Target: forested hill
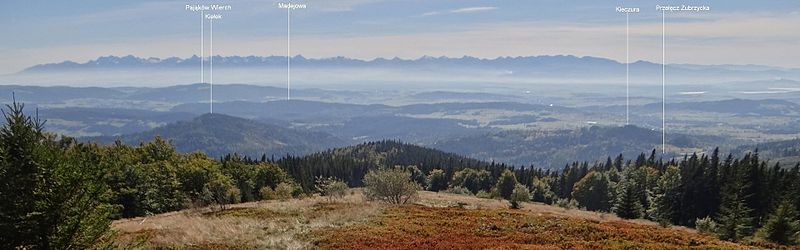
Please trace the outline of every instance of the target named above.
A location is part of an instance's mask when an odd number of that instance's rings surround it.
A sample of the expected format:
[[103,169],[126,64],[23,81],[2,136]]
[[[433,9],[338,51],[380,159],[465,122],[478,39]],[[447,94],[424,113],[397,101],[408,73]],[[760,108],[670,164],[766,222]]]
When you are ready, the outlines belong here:
[[294,129],[221,114],[206,114],[189,121],[182,121],[153,129],[149,131],[115,137],[111,136],[88,138],[88,140],[109,144],[118,139],[129,145],[136,145],[144,141],[149,141],[158,136],[171,141],[178,151],[183,152],[201,151],[211,156],[218,157],[233,152],[243,155],[250,156],[273,155],[280,156],[288,154],[305,154],[339,146],[346,145],[343,141],[330,134],[299,129]]
[[[540,167],[556,169],[574,161],[587,161],[591,162],[605,159],[610,154],[617,154],[621,153],[627,158],[635,157],[640,153],[655,147],[661,143],[661,132],[630,125],[619,127],[595,126],[573,130],[546,131],[526,130],[510,130],[463,137],[437,143],[431,146],[449,152],[459,152],[474,158],[506,162],[512,164],[533,164]],[[676,134],[672,133],[667,139],[668,148],[689,152],[703,151],[726,144],[725,139],[720,137]],[[666,157],[674,157],[678,154],[671,154]]]
[[765,158],[770,159],[771,162],[779,162],[784,166],[792,166],[800,162],[800,138],[795,139],[761,143],[753,145],[746,145],[736,148],[732,153],[740,155],[748,152],[752,152],[757,150],[760,155]]
[[349,186],[361,186],[363,177],[369,170],[385,166],[416,166],[421,172],[426,174],[435,169],[444,169],[448,179],[457,171],[465,168],[484,169],[498,175],[509,166],[486,162],[451,153],[447,153],[439,150],[393,141],[386,140],[375,142],[369,142],[353,146],[333,149],[300,157],[289,156],[274,161],[285,168],[289,174],[297,179],[304,188],[313,187],[314,177],[319,176],[333,176],[349,182]]
[[800,156],[800,138],[796,139],[777,141],[755,144],[756,145],[747,145],[738,147],[734,153],[740,154],[745,152],[750,151],[758,150],[760,155],[765,155],[775,157]]

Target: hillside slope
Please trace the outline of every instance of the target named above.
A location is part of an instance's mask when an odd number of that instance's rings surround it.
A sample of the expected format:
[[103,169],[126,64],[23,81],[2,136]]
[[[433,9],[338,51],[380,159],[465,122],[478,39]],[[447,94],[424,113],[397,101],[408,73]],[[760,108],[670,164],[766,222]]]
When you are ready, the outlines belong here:
[[120,220],[112,224],[120,233],[119,243],[123,243],[144,239],[145,247],[160,248],[222,249],[415,249],[479,249],[488,248],[511,249],[617,249],[627,247],[637,249],[675,249],[698,248],[725,249],[762,249],[775,245],[749,246],[719,240],[682,227],[663,228],[647,221],[620,219],[613,215],[525,202],[520,210],[508,210],[506,201],[432,192],[420,192],[419,198],[413,205],[393,206],[382,203],[364,201],[359,190],[353,190],[348,196],[332,202],[326,198],[317,196],[309,198],[237,204],[226,210],[218,211],[199,209],[156,215],[151,217]]
[[800,138],[796,139],[761,143],[753,145],[744,145],[737,148],[732,152],[735,154],[741,154],[758,150],[759,156],[763,159],[768,159],[773,163],[781,163],[782,166],[791,167],[795,166],[796,164],[800,164]]
[[217,157],[234,152],[243,155],[259,158],[262,154],[280,156],[288,154],[299,155],[345,145],[343,141],[327,133],[288,128],[279,126],[226,115],[214,114],[206,114],[189,121],[182,121],[144,132],[114,137],[97,137],[88,139],[111,144],[116,138],[127,144],[137,144],[142,141],[151,140],[157,136],[170,140],[180,152],[202,151],[211,156]]
[[[519,165],[526,165],[533,164],[539,167],[550,168],[559,168],[574,161],[590,161],[603,160],[607,157],[619,154],[623,154],[627,159],[634,158],[643,151],[661,146],[661,132],[634,126],[612,127],[593,126],[576,130],[544,131],[520,130],[511,130],[479,135],[464,137],[436,143],[432,147],[448,152],[457,152],[478,159],[499,161]],[[710,146],[723,145],[724,139],[712,136],[692,136],[677,134],[671,134],[667,139],[668,153],[674,156],[683,151],[690,153],[701,151]]]

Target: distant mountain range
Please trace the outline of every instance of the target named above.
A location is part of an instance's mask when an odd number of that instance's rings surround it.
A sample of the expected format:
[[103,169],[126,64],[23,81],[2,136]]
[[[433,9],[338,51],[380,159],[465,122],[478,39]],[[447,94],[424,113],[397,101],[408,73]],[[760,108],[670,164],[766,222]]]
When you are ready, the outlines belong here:
[[294,129],[221,114],[205,114],[188,121],[182,121],[143,132],[119,136],[90,137],[85,139],[108,144],[120,139],[125,144],[135,145],[143,141],[148,141],[158,136],[171,141],[178,151],[184,152],[201,151],[215,157],[219,157],[229,153],[234,153],[254,157],[259,157],[264,154],[268,156],[301,155],[345,145],[346,143],[332,135],[322,132],[317,132],[301,129]]
[[[608,59],[593,57],[579,57],[567,55],[551,56],[501,57],[493,59],[485,59],[465,56],[460,58],[442,57],[431,57],[427,56],[416,59],[401,59],[396,57],[391,59],[378,58],[371,60],[363,60],[344,57],[337,57],[316,59],[308,58],[299,55],[291,58],[293,66],[412,66],[416,65],[421,66],[499,66],[505,67],[518,65],[533,66],[551,66],[585,64],[613,66],[621,63]],[[172,57],[163,59],[151,57],[142,58],[129,55],[124,57],[112,56],[105,56],[83,63],[68,61],[37,65],[27,68],[22,72],[86,69],[108,69],[182,67],[187,66],[194,67],[200,65],[200,57],[194,56],[187,58]],[[213,56],[214,67],[236,67],[265,66],[286,67],[286,56]],[[656,65],[648,62],[641,61],[633,64],[640,65]],[[210,58],[205,58],[207,64]]]
[[[466,56],[456,58],[452,57],[438,57],[424,56],[416,59],[380,58],[365,60],[343,57],[319,58],[307,58],[300,55],[292,57],[292,65],[296,67],[379,67],[402,68],[475,68],[505,70],[509,74],[543,74],[556,72],[560,73],[585,74],[609,71],[616,72],[624,69],[625,64],[611,59],[587,56],[580,57],[571,55],[555,55],[500,57],[489,59]],[[36,65],[23,70],[22,73],[51,72],[77,70],[137,69],[167,69],[199,66],[201,58],[196,55],[188,58],[171,57],[167,58],[143,58],[130,55],[126,56],[105,56],[83,63],[68,61]],[[669,64],[670,69],[680,71],[670,73],[719,74],[749,74],[768,73],[776,76],[800,74],[800,69],[794,69],[757,65],[707,65],[685,64]],[[286,67],[286,56],[213,56],[214,67],[220,68],[245,67]],[[637,61],[630,64],[631,70],[635,73],[654,73],[661,70],[660,64],[644,61]]]
[[[335,86],[346,89],[367,88],[386,90],[400,90],[423,89],[436,85],[438,90],[457,90],[473,92],[492,87],[531,87],[527,84],[622,84],[625,80],[627,65],[630,71],[629,80],[638,86],[660,84],[662,68],[661,64],[645,61],[636,61],[629,64],[601,57],[564,55],[553,55],[482,58],[466,56],[458,57],[438,57],[424,56],[416,59],[382,58],[366,60],[343,57],[319,58],[307,58],[300,55],[291,57],[294,75],[292,80],[305,86],[324,88]],[[143,58],[130,55],[126,56],[105,56],[85,62],[68,61],[36,65],[11,75],[0,75],[0,84],[64,85],[81,86],[159,86],[194,83],[199,80],[200,57]],[[695,85],[720,84],[735,81],[764,81],[780,79],[800,80],[800,69],[753,65],[717,65],[669,64],[666,68],[670,85]],[[215,83],[253,83],[274,85],[285,82],[286,56],[213,56]]]

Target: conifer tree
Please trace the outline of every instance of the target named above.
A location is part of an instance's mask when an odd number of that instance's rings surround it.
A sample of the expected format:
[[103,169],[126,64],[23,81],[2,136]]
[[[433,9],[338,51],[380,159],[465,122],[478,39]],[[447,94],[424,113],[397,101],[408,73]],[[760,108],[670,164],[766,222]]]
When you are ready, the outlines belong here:
[[798,244],[796,237],[800,228],[800,224],[798,221],[797,212],[789,200],[784,200],[770,215],[765,224],[756,234],[759,238],[780,244],[788,245],[789,244]]
[[643,212],[642,204],[639,201],[637,193],[637,185],[635,180],[631,179],[624,179],[620,184],[617,193],[613,208],[614,213],[618,215],[619,217],[627,219],[632,219],[641,217]]
[[659,178],[656,187],[650,192],[651,206],[648,211],[650,218],[662,225],[674,223],[675,210],[679,208],[681,192],[680,188],[681,180],[680,170],[675,166],[669,166]]
[[15,101],[3,113],[6,122],[0,129],[0,249],[84,249],[96,247],[101,238],[107,236],[109,231],[111,207],[107,205],[108,187],[102,181],[104,172],[97,165],[97,150],[95,146],[80,144],[73,139],[66,138],[59,140],[43,131],[44,122],[35,117],[24,115],[23,106]]
[[751,235],[753,225],[751,212],[754,210],[747,206],[747,199],[749,196],[744,192],[748,187],[742,179],[742,175],[734,168],[735,173],[731,181],[726,184],[723,191],[722,203],[720,209],[720,213],[717,220],[718,237],[724,240],[739,241]]

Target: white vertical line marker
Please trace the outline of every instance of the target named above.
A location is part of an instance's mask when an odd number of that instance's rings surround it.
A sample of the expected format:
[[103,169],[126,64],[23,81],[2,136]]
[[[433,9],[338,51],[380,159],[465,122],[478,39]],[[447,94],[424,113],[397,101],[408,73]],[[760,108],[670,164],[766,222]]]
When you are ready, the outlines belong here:
[[291,100],[290,90],[291,92],[291,62],[290,64],[291,58],[291,51],[290,42],[291,38],[290,27],[290,12],[291,8],[287,8],[287,100]]
[[630,13],[626,12],[626,125],[629,125],[629,66],[630,62],[629,57],[629,14]]
[[210,25],[210,82],[209,80],[210,86],[209,96],[210,98],[210,113],[213,113],[213,19],[209,19]]
[[205,82],[204,79],[204,13],[205,12],[201,11],[201,31],[200,56],[200,64],[201,68],[200,77],[200,82],[201,84]]
[[665,55],[665,37],[666,33],[665,28],[665,12],[666,11],[662,10],[662,155],[665,154],[666,136],[665,108],[666,97],[665,92],[665,68],[666,62]]

